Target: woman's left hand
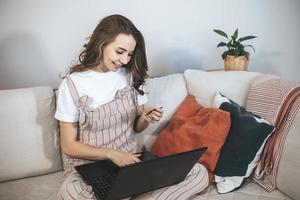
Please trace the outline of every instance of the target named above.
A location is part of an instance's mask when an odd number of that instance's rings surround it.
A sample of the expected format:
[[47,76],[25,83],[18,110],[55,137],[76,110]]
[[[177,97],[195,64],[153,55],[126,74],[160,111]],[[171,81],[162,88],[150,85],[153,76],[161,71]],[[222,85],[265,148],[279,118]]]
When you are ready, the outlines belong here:
[[154,107],[150,108],[144,108],[144,110],[142,114],[142,117],[147,121],[151,123],[153,123],[159,121],[162,117],[164,112],[162,107]]

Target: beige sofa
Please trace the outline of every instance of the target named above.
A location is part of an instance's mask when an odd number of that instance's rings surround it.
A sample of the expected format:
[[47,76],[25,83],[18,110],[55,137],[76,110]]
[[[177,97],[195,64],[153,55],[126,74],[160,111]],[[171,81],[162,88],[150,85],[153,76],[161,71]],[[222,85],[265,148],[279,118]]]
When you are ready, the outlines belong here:
[[[44,86],[40,87],[0,91],[0,163],[0,200],[18,200],[35,199],[39,200],[56,199],[56,193],[63,179],[62,162],[59,144],[59,133],[58,122],[54,119],[55,105],[55,94],[52,88]],[[187,70],[182,74],[175,74],[149,79],[146,86],[149,99],[148,106],[160,105],[164,106],[165,114],[161,122],[150,126],[138,136],[140,148],[143,144],[149,148],[155,139],[157,134],[166,124],[178,106],[185,98],[189,94],[196,96],[199,103],[210,108],[214,95],[218,90],[244,107],[247,96],[252,81],[263,74],[251,72],[225,72],[221,71],[209,72],[197,70]],[[300,114],[297,113],[285,142],[283,153],[279,166],[277,180],[278,189],[269,193],[254,182],[249,181],[240,189],[231,193],[221,195],[217,193],[214,185],[210,186],[203,194],[195,196],[192,199],[260,199],[300,199],[299,181],[300,175],[300,157],[299,146],[300,136],[299,132],[300,124]]]

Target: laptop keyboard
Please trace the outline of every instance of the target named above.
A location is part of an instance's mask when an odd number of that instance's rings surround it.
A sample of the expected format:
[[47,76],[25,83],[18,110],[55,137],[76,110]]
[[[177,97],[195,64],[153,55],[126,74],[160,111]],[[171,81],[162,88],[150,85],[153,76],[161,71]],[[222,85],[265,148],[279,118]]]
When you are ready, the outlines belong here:
[[115,177],[115,175],[113,174],[108,174],[101,176],[94,180],[93,185],[92,183],[93,190],[97,199],[100,200],[104,200],[107,194],[107,193],[111,187],[111,185]]
[[[94,194],[97,200],[105,200],[107,196],[112,184],[115,179],[116,175],[113,170],[112,172],[98,177],[92,181],[92,186]],[[141,158],[142,161],[152,160],[153,159],[158,158],[149,152],[143,152]],[[110,167],[114,167],[115,165],[113,164],[111,165],[108,166]]]

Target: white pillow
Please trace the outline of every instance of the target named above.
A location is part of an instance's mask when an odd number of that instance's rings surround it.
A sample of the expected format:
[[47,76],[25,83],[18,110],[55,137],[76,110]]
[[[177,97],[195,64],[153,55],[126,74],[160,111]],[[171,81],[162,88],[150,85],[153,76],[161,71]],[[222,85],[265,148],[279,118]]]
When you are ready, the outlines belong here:
[[57,171],[62,170],[60,151],[58,124],[54,117],[55,107],[55,98],[53,90],[49,87],[33,87],[35,88],[30,88],[10,90],[0,90],[0,117],[1,121],[0,126],[0,181],[3,181],[31,176],[44,174]]
[[193,70],[189,69],[184,71],[184,75],[187,84],[188,94],[195,96],[198,103],[205,107],[211,107],[215,96],[216,92],[220,92],[236,102],[240,105],[245,106],[248,93],[252,81],[257,77],[262,74],[254,72],[238,71],[217,71],[209,72],[198,70]]

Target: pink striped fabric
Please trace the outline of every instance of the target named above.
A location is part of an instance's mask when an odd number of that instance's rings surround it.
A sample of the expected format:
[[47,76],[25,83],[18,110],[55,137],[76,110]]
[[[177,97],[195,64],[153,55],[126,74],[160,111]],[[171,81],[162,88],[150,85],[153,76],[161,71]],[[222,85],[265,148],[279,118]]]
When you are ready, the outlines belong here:
[[252,85],[249,92],[246,105],[246,110],[263,117],[276,127],[276,130],[268,140],[265,146],[261,159],[252,176],[254,180],[268,191],[273,191],[276,187],[276,181],[277,171],[283,148],[284,142],[294,118],[300,107],[300,86],[292,82],[273,77],[274,78],[266,77],[259,77]]

